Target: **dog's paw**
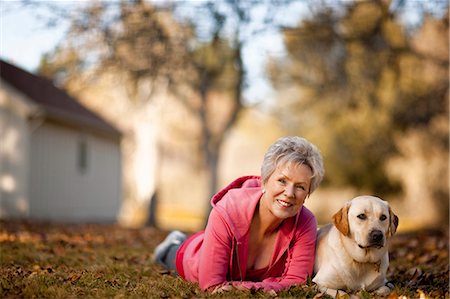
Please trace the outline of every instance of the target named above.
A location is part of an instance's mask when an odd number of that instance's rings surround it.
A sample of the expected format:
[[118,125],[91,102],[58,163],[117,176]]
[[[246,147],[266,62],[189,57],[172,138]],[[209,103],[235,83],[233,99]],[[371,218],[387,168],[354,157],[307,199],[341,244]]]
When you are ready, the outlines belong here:
[[342,290],[338,290],[334,289],[326,288],[323,293],[324,293],[332,297],[333,298],[346,299],[350,298],[349,296],[346,292]]
[[376,290],[375,289],[375,294],[379,296],[388,296],[390,294],[391,290],[392,289],[388,286],[383,286],[381,287]]

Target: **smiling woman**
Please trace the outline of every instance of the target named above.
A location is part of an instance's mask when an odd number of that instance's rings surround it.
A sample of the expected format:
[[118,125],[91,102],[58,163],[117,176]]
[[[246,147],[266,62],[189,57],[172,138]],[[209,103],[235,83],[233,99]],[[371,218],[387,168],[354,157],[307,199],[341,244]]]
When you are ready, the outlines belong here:
[[273,293],[297,284],[305,283],[313,268],[317,225],[314,215],[303,205],[307,197],[315,190],[322,180],[324,173],[322,158],[318,149],[304,138],[298,137],[284,137],[276,141],[269,149],[265,155],[261,170],[261,176],[247,176],[238,178],[212,198],[211,203],[213,207],[205,231],[199,232],[187,238],[182,232],[174,231],[154,251],[154,261],[170,270],[175,270],[185,280],[198,283],[202,289],[214,292],[222,292],[234,289],[245,290],[262,290]]
[[293,162],[287,162],[278,166],[268,179],[263,190],[263,195],[261,199],[261,210],[265,210],[272,215],[268,217],[274,217],[280,219],[280,223],[284,219],[295,215],[301,208],[309,192],[312,173],[311,169],[309,166],[302,164],[296,164]]

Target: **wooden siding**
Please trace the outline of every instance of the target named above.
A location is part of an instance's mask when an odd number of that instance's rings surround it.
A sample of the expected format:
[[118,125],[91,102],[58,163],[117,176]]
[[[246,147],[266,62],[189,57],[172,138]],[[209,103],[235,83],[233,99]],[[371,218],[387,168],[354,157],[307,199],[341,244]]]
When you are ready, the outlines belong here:
[[[85,133],[48,123],[44,124],[32,132],[31,143],[30,200],[30,218],[74,222],[84,221],[97,222],[104,222],[115,221],[121,204],[121,168],[120,145],[116,142],[97,137],[87,132]],[[84,147],[86,155],[80,154]]]
[[28,206],[29,200],[27,196],[28,192],[27,176],[29,163],[28,156],[29,141],[28,137],[28,126],[26,121],[22,117],[10,110],[0,108],[0,218],[9,217],[15,218],[28,216]]
[[18,218],[27,217],[29,212],[28,182],[29,158],[29,144],[30,140],[28,115],[37,115],[38,111],[37,106],[33,104],[2,80],[0,80],[0,218],[7,218],[5,217]]

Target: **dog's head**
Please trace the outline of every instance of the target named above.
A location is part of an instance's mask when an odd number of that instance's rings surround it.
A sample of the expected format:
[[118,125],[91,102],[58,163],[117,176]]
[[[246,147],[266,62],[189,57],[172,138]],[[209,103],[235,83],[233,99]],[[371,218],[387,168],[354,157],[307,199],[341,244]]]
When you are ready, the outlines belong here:
[[359,196],[346,203],[344,207],[339,210],[333,217],[333,222],[336,227],[343,235],[348,237],[354,241],[359,248],[366,249],[378,249],[384,247],[388,238],[392,236],[396,232],[399,222],[398,218],[392,211],[388,203],[377,197],[371,196]]

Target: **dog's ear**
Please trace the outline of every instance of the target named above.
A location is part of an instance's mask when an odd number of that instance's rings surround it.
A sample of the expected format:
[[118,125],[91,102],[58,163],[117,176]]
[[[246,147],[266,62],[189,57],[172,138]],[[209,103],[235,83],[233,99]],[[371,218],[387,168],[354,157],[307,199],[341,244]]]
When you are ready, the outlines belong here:
[[389,208],[389,216],[390,220],[388,232],[388,236],[393,236],[396,231],[399,223],[399,219],[392,211],[390,207]]
[[333,218],[333,222],[336,227],[343,235],[348,236],[350,235],[350,231],[348,219],[348,211],[351,203],[347,203],[345,206],[340,209],[337,213],[333,215],[332,220]]

